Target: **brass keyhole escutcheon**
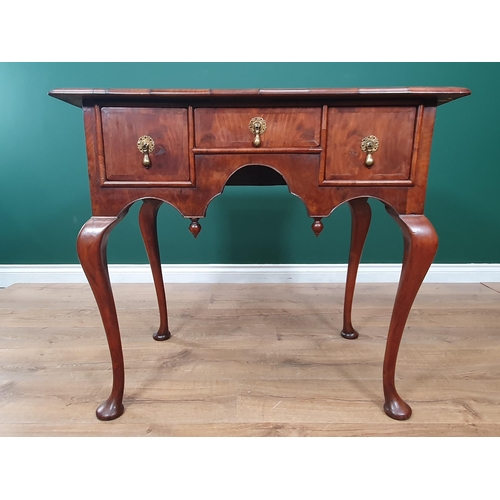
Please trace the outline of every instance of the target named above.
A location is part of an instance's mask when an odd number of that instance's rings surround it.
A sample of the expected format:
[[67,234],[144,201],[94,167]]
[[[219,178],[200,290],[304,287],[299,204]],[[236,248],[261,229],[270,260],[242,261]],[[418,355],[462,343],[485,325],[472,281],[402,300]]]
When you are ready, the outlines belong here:
[[264,119],[260,117],[255,117],[251,119],[249,124],[249,128],[252,133],[255,137],[254,136],[253,145],[258,148],[261,144],[261,136],[266,130],[266,123]]
[[364,137],[361,142],[361,150],[367,154],[364,164],[369,168],[373,167],[374,161],[372,154],[378,150],[379,146],[379,139],[373,135],[369,135],[371,136]]
[[153,152],[155,145],[154,140],[150,136],[144,135],[139,138],[137,142],[137,146],[139,150],[143,155],[142,163],[145,168],[151,168],[151,160],[149,154]]

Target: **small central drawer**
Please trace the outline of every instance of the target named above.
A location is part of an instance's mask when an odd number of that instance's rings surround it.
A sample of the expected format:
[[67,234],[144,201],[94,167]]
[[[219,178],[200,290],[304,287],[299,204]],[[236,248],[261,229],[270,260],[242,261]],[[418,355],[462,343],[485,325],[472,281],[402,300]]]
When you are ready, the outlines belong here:
[[[321,114],[321,108],[197,108],[194,112],[195,134],[195,147],[202,148],[250,148],[255,147],[256,151],[268,148],[312,148],[320,146]],[[257,116],[265,121],[266,129],[260,136],[261,143],[259,147],[253,146],[254,136],[249,127],[250,121]]]

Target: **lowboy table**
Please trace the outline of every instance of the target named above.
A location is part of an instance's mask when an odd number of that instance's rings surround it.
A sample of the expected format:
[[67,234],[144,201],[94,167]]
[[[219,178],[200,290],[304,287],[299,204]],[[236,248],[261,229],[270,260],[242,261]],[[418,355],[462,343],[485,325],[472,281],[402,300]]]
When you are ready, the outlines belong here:
[[350,320],[357,271],[371,216],[368,197],[379,199],[401,229],[404,237],[404,254],[401,275],[389,328],[383,367],[384,410],[389,417],[400,420],[410,418],[411,408],[398,394],[395,387],[395,366],[402,334],[414,299],[436,253],[438,240],[435,230],[423,213],[433,130],[437,106],[470,94],[467,88],[419,88],[242,90],[148,90],[60,89],[51,91],[49,95],[83,108],[92,208],[92,216],[82,228],[77,240],[78,256],[93,292],[103,321],[112,360],[113,382],[110,397],[97,408],[97,417],[102,420],[115,419],[123,413],[124,365],[118,320],[108,272],[106,249],[110,232],[138,199],[142,201],[139,217],[140,227],[151,266],[160,311],[160,325],[153,338],[160,341],[170,338],[166,301],[157,236],[157,212],[163,202],[169,203],[190,221],[189,230],[196,237],[201,229],[199,220],[205,216],[209,202],[221,192],[226,184],[264,184],[285,181],[290,191],[301,199],[313,221],[312,229],[317,236],[323,229],[322,219],[346,201],[352,214],[352,232],[345,293],[342,338],[353,339],[359,337]]

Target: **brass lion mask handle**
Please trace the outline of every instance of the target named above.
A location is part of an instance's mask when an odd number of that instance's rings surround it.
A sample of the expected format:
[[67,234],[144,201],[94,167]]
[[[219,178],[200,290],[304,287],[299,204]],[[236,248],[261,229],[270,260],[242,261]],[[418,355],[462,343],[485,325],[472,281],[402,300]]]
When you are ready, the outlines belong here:
[[139,150],[143,155],[142,163],[145,168],[151,168],[151,160],[149,154],[154,151],[155,144],[153,140],[150,136],[144,135],[139,138],[137,142],[137,146]]
[[266,123],[264,119],[260,117],[255,117],[251,119],[249,124],[249,128],[252,133],[255,137],[254,136],[253,145],[258,148],[261,144],[261,136],[266,130]]
[[379,146],[379,139],[373,135],[369,135],[371,136],[364,137],[361,142],[361,150],[367,154],[364,164],[369,168],[373,167],[374,161],[372,154],[378,150]]

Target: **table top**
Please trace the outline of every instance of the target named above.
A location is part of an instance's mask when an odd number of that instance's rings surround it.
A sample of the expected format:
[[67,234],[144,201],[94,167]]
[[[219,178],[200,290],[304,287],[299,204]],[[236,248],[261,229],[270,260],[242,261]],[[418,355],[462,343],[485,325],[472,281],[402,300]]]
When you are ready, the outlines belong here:
[[103,100],[110,101],[144,99],[161,101],[163,99],[175,100],[192,99],[201,99],[209,97],[228,99],[255,98],[290,99],[299,99],[303,100],[325,98],[342,101],[354,98],[359,99],[389,99],[424,98],[436,101],[437,106],[471,94],[470,89],[457,87],[388,87],[386,88],[323,88],[301,89],[110,89],[88,88],[71,88],[55,89],[49,92],[49,95],[73,105],[82,107],[85,100]]

